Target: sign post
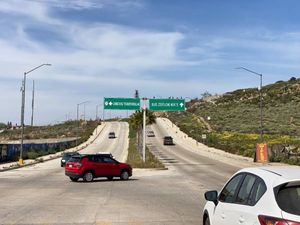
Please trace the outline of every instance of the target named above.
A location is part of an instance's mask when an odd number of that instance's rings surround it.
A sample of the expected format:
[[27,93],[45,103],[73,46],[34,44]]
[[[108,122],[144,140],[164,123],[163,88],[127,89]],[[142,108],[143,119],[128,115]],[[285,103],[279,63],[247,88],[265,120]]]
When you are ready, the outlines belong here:
[[146,141],[146,104],[147,98],[143,98],[143,162],[145,162],[145,157]]

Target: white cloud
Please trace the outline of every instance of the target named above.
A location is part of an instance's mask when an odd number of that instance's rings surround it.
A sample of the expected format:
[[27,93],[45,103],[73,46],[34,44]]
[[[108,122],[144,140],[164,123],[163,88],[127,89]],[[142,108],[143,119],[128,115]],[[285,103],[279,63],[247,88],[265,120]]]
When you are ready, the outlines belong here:
[[59,21],[49,16],[49,11],[45,4],[35,1],[9,0],[11,1],[0,1],[0,12],[6,13],[16,17],[19,18],[17,19],[24,22],[24,17],[28,19],[32,19],[36,22],[41,22],[51,24],[57,24],[58,22]]
[[[224,87],[225,78],[219,79],[219,83],[200,80],[204,77],[211,77],[213,73],[206,73],[207,69],[213,67],[220,78],[225,69],[230,71],[237,66],[243,66],[248,63],[262,67],[273,69],[273,65],[288,68],[299,69],[300,36],[298,32],[278,34],[265,33],[261,35],[254,32],[255,36],[248,34],[231,35],[214,37],[202,36],[198,44],[194,42],[187,43],[185,34],[181,32],[163,31],[141,29],[113,24],[96,22],[87,24],[52,17],[54,8],[70,10],[101,9],[108,7],[116,7],[122,9],[129,9],[133,7],[142,7],[141,1],[86,1],[82,0],[72,1],[61,0],[43,1],[24,1],[13,0],[9,1],[0,1],[0,12],[5,13],[9,16],[0,20],[2,24],[8,23],[13,33],[9,38],[4,35],[0,35],[0,89],[8,94],[0,97],[0,104],[5,106],[1,111],[0,121],[19,120],[20,96],[19,90],[23,72],[27,71],[42,63],[51,63],[53,67],[40,69],[31,73],[27,78],[37,80],[37,87],[44,88],[37,97],[40,102],[38,112],[39,120],[45,122],[44,115],[51,117],[55,114],[63,115],[74,108],[75,104],[81,100],[100,99],[104,96],[129,96],[134,89],[138,89],[150,97],[159,95],[170,96],[195,96],[205,91],[218,92],[235,87],[233,83]],[[173,79],[172,75],[163,73],[172,69],[176,73],[178,68],[183,72],[179,79]],[[184,70],[192,66],[196,68],[193,74],[202,74],[188,79],[189,74]],[[35,32],[41,31],[42,37],[35,37],[36,33],[29,33],[29,28],[35,28]],[[46,31],[55,35],[55,40],[45,34]],[[1,31],[5,33],[5,25]]]

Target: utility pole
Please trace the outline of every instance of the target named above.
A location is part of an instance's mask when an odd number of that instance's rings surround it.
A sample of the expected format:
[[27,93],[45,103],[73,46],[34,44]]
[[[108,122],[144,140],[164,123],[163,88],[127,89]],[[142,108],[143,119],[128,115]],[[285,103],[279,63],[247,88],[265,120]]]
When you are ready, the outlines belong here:
[[77,106],[77,125],[76,140],[76,147],[78,143],[79,133],[80,122],[79,117],[79,106],[83,104],[85,105],[85,104],[89,102],[90,101],[83,101],[85,102],[78,103]]

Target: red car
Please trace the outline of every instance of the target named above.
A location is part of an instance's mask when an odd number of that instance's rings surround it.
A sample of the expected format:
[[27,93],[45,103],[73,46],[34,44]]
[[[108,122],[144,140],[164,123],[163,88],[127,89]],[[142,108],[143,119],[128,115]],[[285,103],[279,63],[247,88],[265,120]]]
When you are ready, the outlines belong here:
[[117,161],[109,154],[91,154],[89,155],[82,155],[74,156],[66,163],[65,170],[65,175],[70,177],[71,180],[75,182],[82,178],[84,181],[89,182],[93,181],[94,178],[101,177],[107,177],[107,179],[111,180],[115,177],[120,177],[121,180],[128,180],[131,175],[132,177],[132,168],[129,164],[123,163]]

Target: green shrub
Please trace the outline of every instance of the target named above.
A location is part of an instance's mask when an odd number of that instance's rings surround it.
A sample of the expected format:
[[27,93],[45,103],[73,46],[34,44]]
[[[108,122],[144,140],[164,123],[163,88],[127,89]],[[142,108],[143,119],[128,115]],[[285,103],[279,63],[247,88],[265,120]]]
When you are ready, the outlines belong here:
[[40,155],[38,152],[34,151],[30,151],[28,152],[27,153],[27,158],[30,159],[35,159],[39,157]]

